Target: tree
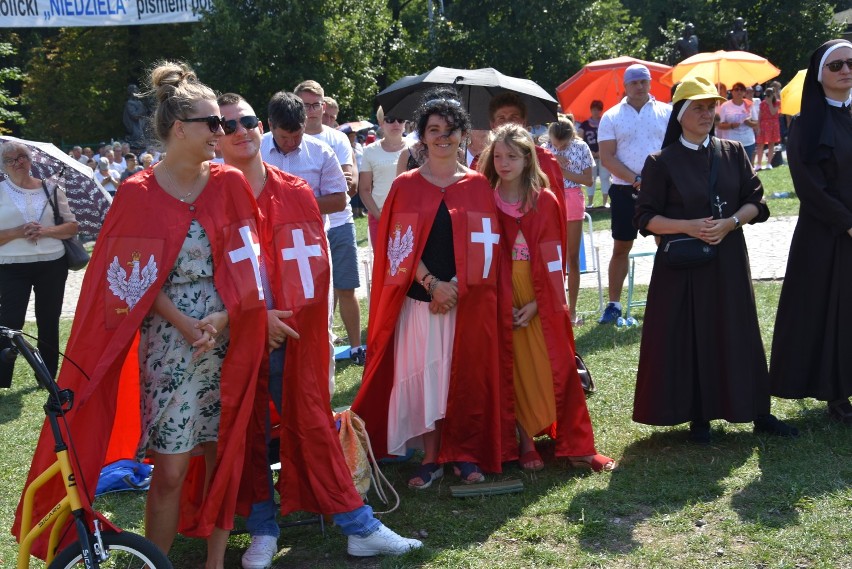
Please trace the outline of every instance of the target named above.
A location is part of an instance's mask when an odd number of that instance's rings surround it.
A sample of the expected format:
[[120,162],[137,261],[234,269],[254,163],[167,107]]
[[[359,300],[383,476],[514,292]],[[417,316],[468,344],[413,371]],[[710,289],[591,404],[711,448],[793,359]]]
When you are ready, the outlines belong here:
[[75,143],[91,143],[98,140],[122,139],[126,134],[122,119],[128,83],[144,84],[146,66],[159,58],[186,59],[189,52],[186,41],[190,24],[168,25],[81,28],[64,28],[47,35],[40,44],[31,49],[22,98],[28,110],[28,121],[23,133],[27,138],[50,141],[65,146]]
[[421,27],[417,40],[429,57],[429,68],[439,65],[463,68],[493,67],[508,75],[532,79],[550,91],[589,61],[620,55],[633,55],[644,51],[646,42],[639,32],[638,19],[631,17],[618,0],[593,0],[585,3],[568,0],[546,0],[511,3],[500,0],[464,0],[445,4],[445,16],[437,18],[433,31],[427,26]]
[[781,70],[780,81],[785,82],[792,78],[797,70],[805,67],[810,53],[826,40],[840,35],[840,27],[831,21],[835,2],[823,0],[801,0],[796,3],[795,17],[791,18],[790,5],[774,0],[648,0],[623,0],[624,4],[633,14],[642,18],[642,33],[649,38],[649,56],[661,61],[671,49],[672,35],[680,33],[684,22],[693,22],[700,39],[700,50],[707,53],[725,48],[725,38],[735,17],[745,18],[750,43],[750,51],[767,58]]
[[280,90],[291,90],[302,80],[313,79],[322,84],[327,95],[336,98],[341,108],[341,117],[353,118],[372,114],[372,103],[376,92],[376,78],[381,74],[382,40],[390,30],[390,20],[385,0],[314,0],[310,2],[267,0],[242,1],[236,0],[214,0],[212,11],[203,16],[202,25],[196,28],[192,37],[193,57],[200,75],[213,87],[221,91],[235,91],[242,95],[261,113],[272,94]]
[[[11,92],[6,86],[9,81],[19,81],[23,79],[23,75],[18,67],[0,67],[0,134],[4,134],[11,131],[10,127],[13,125],[19,125],[24,124],[25,120],[22,114],[12,108],[18,105],[17,97],[12,96]],[[14,47],[10,43],[2,42],[0,45],[0,57],[6,58],[16,54]]]

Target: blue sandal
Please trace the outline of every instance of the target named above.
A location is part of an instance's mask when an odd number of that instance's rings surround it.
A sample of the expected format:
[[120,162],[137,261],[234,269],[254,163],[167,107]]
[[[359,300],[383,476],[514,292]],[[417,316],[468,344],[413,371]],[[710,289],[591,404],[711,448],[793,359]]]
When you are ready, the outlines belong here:
[[[443,469],[441,465],[434,463],[422,463],[418,468],[414,477],[408,481],[408,487],[415,490],[424,490],[430,487],[433,481],[440,479],[443,475]],[[413,484],[411,483],[416,480],[421,480],[424,484]]]
[[[483,482],[486,478],[476,463],[470,462],[458,462],[454,467],[455,474],[460,477],[462,482],[465,484],[474,484]],[[472,478],[470,478],[474,474],[478,475]]]

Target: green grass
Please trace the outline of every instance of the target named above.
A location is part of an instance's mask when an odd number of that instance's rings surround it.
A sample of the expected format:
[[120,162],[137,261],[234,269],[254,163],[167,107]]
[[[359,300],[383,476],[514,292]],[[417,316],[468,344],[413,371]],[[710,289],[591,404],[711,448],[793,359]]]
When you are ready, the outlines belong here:
[[[793,441],[751,435],[749,426],[714,422],[714,444],[699,448],[686,442],[686,427],[656,428],[632,423],[631,412],[641,328],[602,327],[592,323],[576,328],[576,342],[594,376],[599,391],[588,399],[599,451],[619,459],[621,467],[612,474],[596,475],[575,471],[553,457],[551,444],[539,440],[547,468],[531,476],[512,464],[492,479],[521,479],[526,487],[524,493],[486,498],[454,499],[448,488],[457,481],[452,474],[424,492],[411,491],[405,486],[418,461],[382,468],[401,495],[402,507],[382,520],[405,536],[424,531],[426,548],[401,558],[356,560],[345,555],[346,539],[331,527],[323,538],[317,525],[284,529],[274,567],[412,567],[519,568],[523,567],[714,568],[852,568],[852,524],[852,430],[827,421],[823,405],[818,402],[773,400],[773,412],[797,426],[803,434]],[[42,419],[43,393],[34,391],[32,377],[19,365],[12,389],[0,393],[0,517],[9,528]],[[98,500],[95,505],[123,527],[141,532],[144,494],[121,494]],[[754,284],[764,344],[770,347],[780,283]],[[358,389],[362,368],[342,362],[338,368],[335,406],[349,404]],[[195,568],[203,565],[204,543],[179,537],[171,555],[177,568]],[[236,567],[249,539],[241,534],[230,540],[225,567]],[[9,534],[0,537],[0,567],[10,567],[17,548]],[[596,292],[583,289],[580,309],[593,310]],[[643,298],[648,288],[638,287],[637,297]],[[383,509],[371,493],[374,508]]]

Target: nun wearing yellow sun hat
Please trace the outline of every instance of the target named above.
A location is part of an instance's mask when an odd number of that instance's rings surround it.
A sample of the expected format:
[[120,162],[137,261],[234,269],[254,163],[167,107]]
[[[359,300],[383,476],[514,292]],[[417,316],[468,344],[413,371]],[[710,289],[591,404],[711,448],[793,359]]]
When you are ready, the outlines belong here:
[[[794,437],[796,431],[770,414],[769,380],[752,287],[743,225],[765,221],[770,214],[763,200],[763,189],[741,143],[712,137],[717,100],[721,99],[711,81],[698,77],[683,81],[674,93],[672,112],[662,150],[649,156],[642,171],[642,189],[638,198],[634,223],[642,234],[662,237],[653,268],[643,326],[633,414],[635,422],[664,426],[690,423],[689,439],[698,443],[710,443],[712,420],[723,420],[734,423],[754,423],[755,432]],[[664,249],[671,240],[693,238],[701,250],[716,251],[700,264],[685,268],[671,265]]]

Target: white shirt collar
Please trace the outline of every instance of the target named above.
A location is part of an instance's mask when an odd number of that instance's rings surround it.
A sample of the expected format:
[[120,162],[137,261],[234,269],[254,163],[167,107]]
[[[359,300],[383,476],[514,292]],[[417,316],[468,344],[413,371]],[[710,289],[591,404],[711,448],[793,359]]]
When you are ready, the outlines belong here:
[[679,140],[682,145],[689,149],[694,150],[698,150],[702,147],[707,148],[710,142],[710,137],[711,136],[707,135],[704,141],[700,144],[695,144],[688,141],[681,135]]
[[825,97],[826,102],[831,106],[835,107],[850,106],[852,103],[852,94],[843,102],[837,101],[828,97]]

